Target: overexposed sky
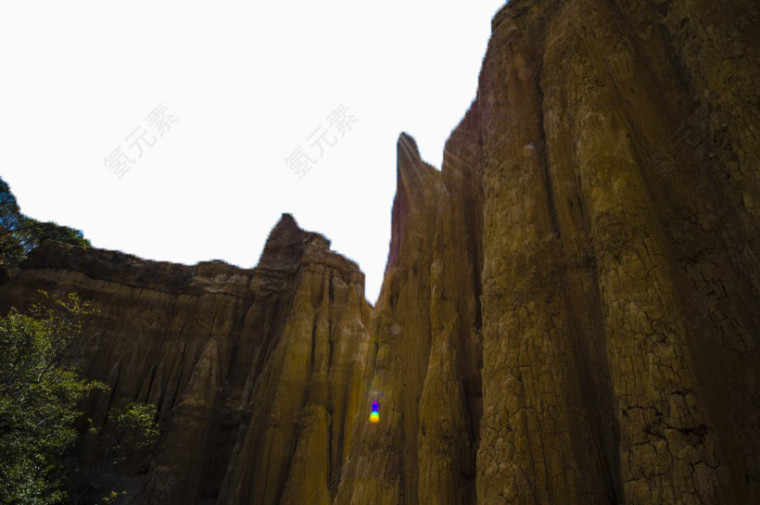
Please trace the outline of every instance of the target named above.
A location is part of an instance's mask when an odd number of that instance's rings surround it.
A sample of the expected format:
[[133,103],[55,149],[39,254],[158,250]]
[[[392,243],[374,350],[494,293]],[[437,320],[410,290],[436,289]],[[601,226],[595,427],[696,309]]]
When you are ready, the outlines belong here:
[[190,264],[216,258],[247,268],[256,265],[267,235],[284,211],[293,214],[302,228],[327,235],[334,250],[358,262],[365,274],[368,301],[377,299],[388,252],[392,200],[395,192],[396,139],[403,130],[415,137],[425,160],[440,168],[444,143],[475,97],[478,73],[490,34],[490,20],[505,0],[458,1],[314,2],[123,2],[50,0],[0,3],[0,170],[27,215],[81,229],[96,247],[120,250],[146,258]]

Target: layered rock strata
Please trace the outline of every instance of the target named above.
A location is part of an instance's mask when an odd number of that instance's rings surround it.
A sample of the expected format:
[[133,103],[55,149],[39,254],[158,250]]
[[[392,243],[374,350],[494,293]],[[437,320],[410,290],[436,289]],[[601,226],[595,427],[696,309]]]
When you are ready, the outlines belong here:
[[363,404],[362,389],[368,341],[369,306],[364,298],[364,276],[354,263],[330,251],[328,242],[322,235],[302,231],[287,213],[273,230],[256,269],[245,270],[219,262],[202,263],[192,267],[145,261],[117,252],[80,249],[48,241],[32,253],[19,274],[2,288],[2,306],[23,306],[35,300],[38,288],[57,293],[73,291],[97,304],[100,310],[84,328],[84,375],[107,382],[112,390],[93,400],[86,411],[100,427],[114,402],[123,397],[157,404],[163,437],[137,498],[144,503],[185,505],[191,503],[330,503],[330,481],[335,482],[351,443],[351,422]]
[[[110,383],[114,391],[92,401],[87,410],[101,423],[114,399],[121,396],[158,403],[163,432],[161,444],[137,495],[143,503],[246,505],[312,503],[343,505],[641,504],[760,504],[760,190],[760,93],[760,7],[756,2],[549,0],[513,0],[496,14],[475,100],[447,142],[441,171],[424,162],[411,135],[400,135],[390,249],[382,290],[374,308],[363,299],[363,277],[355,264],[330,251],[325,237],[300,230],[287,214],[274,229],[257,268],[250,271],[211,261],[193,267],[147,262],[117,252],[80,250],[47,242],[31,256],[18,275],[0,287],[0,308],[29,302],[38,288],[62,292],[74,290],[104,307],[86,329],[86,374]],[[370,402],[380,402],[381,423],[369,423]]]

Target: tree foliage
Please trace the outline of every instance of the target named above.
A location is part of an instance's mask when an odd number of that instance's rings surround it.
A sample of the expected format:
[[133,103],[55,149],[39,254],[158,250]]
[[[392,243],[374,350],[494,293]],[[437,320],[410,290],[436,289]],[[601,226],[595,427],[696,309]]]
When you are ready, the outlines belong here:
[[29,252],[39,245],[43,240],[50,239],[69,244],[86,247],[91,247],[90,242],[84,238],[81,231],[52,222],[41,222],[22,214],[15,197],[6,182],[0,177],[0,264],[13,270],[17,269],[19,264],[25,259]]
[[132,453],[136,453],[149,448],[157,441],[159,434],[158,426],[155,420],[157,416],[156,405],[149,403],[130,401],[123,406],[111,409],[108,416],[109,429],[106,434],[112,439],[112,451],[118,455],[119,460],[124,460]]
[[86,318],[97,310],[88,302],[83,302],[74,292],[60,298],[41,291],[42,301],[24,312],[13,309],[5,316],[0,318],[0,505],[104,504],[116,502],[125,492],[113,490],[119,486],[119,479],[129,472],[128,466],[141,463],[159,437],[156,405],[137,402],[124,398],[109,412],[105,426],[91,430],[100,435],[103,453],[97,461],[73,475],[66,475],[63,463],[64,453],[71,452],[80,436],[74,423],[81,414],[78,404],[92,391],[109,389],[104,383],[82,379],[77,372],[77,356],[82,351],[72,344],[81,333]]
[[41,505],[59,503],[64,497],[65,477],[62,470],[61,456],[78,438],[74,423],[80,414],[76,406],[91,390],[104,388],[104,384],[79,378],[73,364],[67,365],[61,361],[71,342],[81,331],[83,318],[93,311],[90,304],[82,301],[73,293],[61,298],[50,297],[42,291],[46,303],[34,305],[26,314],[14,309],[0,319],[0,455],[0,505]]
[[136,402],[126,398],[120,398],[109,411],[105,425],[99,429],[94,427],[90,428],[90,434],[99,437],[98,455],[74,469],[69,489],[70,502],[76,505],[104,505],[118,502],[127,492],[125,488],[131,476],[146,472],[150,454],[160,435],[156,405],[149,403]]

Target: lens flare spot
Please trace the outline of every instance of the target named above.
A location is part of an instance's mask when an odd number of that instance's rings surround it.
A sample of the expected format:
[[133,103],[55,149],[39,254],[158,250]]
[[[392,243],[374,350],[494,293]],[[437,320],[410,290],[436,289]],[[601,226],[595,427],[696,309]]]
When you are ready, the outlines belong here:
[[372,408],[370,416],[370,422],[373,423],[379,423],[380,419],[379,414],[379,402],[377,401],[373,401],[372,404]]

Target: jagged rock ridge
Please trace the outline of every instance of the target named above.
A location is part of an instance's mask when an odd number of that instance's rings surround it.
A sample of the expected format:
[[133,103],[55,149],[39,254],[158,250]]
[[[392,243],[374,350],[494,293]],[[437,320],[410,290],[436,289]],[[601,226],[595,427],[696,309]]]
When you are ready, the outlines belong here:
[[[44,244],[0,291],[2,307],[31,300],[36,289],[76,290],[106,308],[87,330],[90,353],[86,373],[114,385],[115,393],[95,399],[88,409],[101,421],[117,394],[158,403],[165,434],[138,498],[145,503],[196,504],[579,504],[760,504],[760,299],[758,194],[760,45],[760,6],[748,0],[720,4],[699,0],[605,2],[514,0],[495,15],[475,101],[447,142],[441,172],[423,162],[411,136],[400,135],[391,243],[382,292],[374,308],[363,299],[363,277],[356,265],[329,250],[325,237],[300,230],[287,214],[274,229],[256,270],[245,270],[218,263],[183,266],[146,262],[121,254]],[[368,423],[370,401],[380,398],[382,423]]]

